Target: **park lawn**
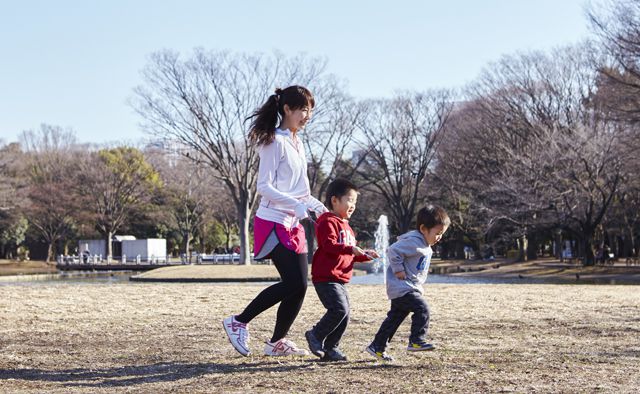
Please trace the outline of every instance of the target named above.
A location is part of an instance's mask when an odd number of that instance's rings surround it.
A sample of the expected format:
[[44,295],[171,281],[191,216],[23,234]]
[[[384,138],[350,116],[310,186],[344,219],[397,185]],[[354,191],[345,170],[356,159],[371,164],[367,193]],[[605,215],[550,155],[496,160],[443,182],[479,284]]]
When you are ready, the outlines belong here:
[[[352,319],[341,346],[351,361],[331,364],[319,363],[314,356],[276,359],[261,356],[262,342],[270,336],[275,316],[275,307],[256,318],[250,325],[254,356],[242,357],[229,344],[220,323],[223,317],[240,311],[264,286],[251,284],[59,284],[0,285],[0,387],[7,392],[233,392],[303,392],[386,393],[426,391],[431,392],[638,392],[640,385],[640,291],[634,286],[562,285],[462,285],[428,284],[425,288],[432,312],[430,336],[439,349],[430,353],[407,354],[404,350],[410,322],[403,323],[389,350],[397,361],[389,364],[374,361],[363,351],[386,314],[388,306],[383,285],[351,285]],[[289,335],[300,345],[305,345],[303,334],[324,313],[315,293],[310,287],[304,306]]]

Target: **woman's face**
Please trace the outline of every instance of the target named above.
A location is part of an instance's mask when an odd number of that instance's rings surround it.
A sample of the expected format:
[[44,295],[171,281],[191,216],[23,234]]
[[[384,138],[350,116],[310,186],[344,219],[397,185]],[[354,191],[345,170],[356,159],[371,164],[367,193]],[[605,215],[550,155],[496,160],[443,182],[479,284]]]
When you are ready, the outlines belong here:
[[311,118],[313,112],[312,108],[307,107],[291,110],[287,104],[284,107],[285,114],[285,118],[283,120],[283,125],[290,130],[294,132],[304,128],[307,123]]

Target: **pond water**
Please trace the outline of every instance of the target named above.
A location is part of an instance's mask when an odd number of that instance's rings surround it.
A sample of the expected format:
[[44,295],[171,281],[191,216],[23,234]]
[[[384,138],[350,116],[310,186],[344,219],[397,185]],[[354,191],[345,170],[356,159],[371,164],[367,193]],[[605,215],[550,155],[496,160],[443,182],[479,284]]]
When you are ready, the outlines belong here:
[[0,285],[6,285],[25,284],[29,285],[38,284],[49,284],[57,282],[64,283],[102,283],[106,284],[115,283],[129,283],[129,277],[138,273],[133,271],[108,271],[104,272],[84,271],[64,271],[60,273],[48,274],[18,275],[0,276]]

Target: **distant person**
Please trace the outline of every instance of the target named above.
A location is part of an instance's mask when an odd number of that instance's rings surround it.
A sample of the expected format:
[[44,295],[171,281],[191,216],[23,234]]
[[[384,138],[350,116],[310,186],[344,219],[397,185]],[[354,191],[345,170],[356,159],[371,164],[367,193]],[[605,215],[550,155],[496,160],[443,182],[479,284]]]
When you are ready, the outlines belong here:
[[91,256],[90,252],[87,248],[82,254],[82,262],[85,262],[83,263],[88,264]]
[[[310,194],[305,151],[299,133],[311,118],[315,102],[313,95],[308,89],[300,86],[291,86],[284,89],[278,89],[251,117],[250,140],[257,145],[260,157],[257,183],[257,191],[262,197],[254,222],[254,260],[271,259],[279,273],[281,281],[265,289],[238,315],[228,317],[223,320],[223,325],[231,343],[238,352],[245,356],[250,354],[248,323],[264,311],[280,302],[272,338],[265,343],[264,354],[270,356],[307,355],[307,351],[285,337],[301,309],[307,288],[308,265],[305,232],[299,221],[308,217],[308,210],[313,210],[319,215],[327,211],[324,205]],[[279,119],[281,124],[275,128]]]
[[316,235],[318,242],[318,247],[313,256],[312,269],[312,281],[318,296],[327,311],[311,330],[305,333],[310,350],[323,361],[346,361],[347,357],[339,348],[339,344],[349,322],[350,310],[349,296],[345,285],[350,281],[353,271],[354,262],[364,262],[379,257],[375,250],[363,250],[356,245],[355,235],[348,222],[356,208],[358,195],[356,185],[344,179],[336,179],[329,184],[326,195],[325,205],[330,208],[330,212],[323,213],[317,220]]
[[379,329],[373,341],[365,350],[369,353],[380,360],[393,361],[393,357],[386,352],[387,345],[408,314],[412,313],[411,333],[406,351],[426,351],[435,349],[434,345],[427,342],[427,335],[430,319],[430,310],[424,295],[423,285],[426,281],[433,251],[431,247],[440,241],[450,224],[450,219],[446,212],[440,207],[430,205],[417,212],[417,229],[408,232],[400,236],[397,241],[388,248],[387,254],[389,262],[386,272],[386,285],[388,297],[391,301],[391,307],[386,318]]

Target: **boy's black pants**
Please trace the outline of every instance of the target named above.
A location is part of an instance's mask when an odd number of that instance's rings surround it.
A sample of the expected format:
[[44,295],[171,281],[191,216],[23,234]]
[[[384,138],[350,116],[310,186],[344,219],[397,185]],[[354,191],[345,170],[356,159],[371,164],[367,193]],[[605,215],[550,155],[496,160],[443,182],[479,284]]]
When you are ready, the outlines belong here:
[[425,343],[430,317],[430,310],[425,298],[418,291],[414,291],[408,293],[401,297],[391,300],[391,307],[386,318],[379,329],[374,339],[373,344],[377,351],[384,351],[388,343],[409,313],[413,313],[412,317],[411,332],[409,343]]
[[334,282],[328,282],[324,283],[315,283],[314,286],[320,300],[327,311],[317,324],[314,327],[312,331],[316,338],[324,342],[324,348],[328,350],[337,348],[342,337],[348,325],[350,314],[350,303],[348,293],[345,284]]

